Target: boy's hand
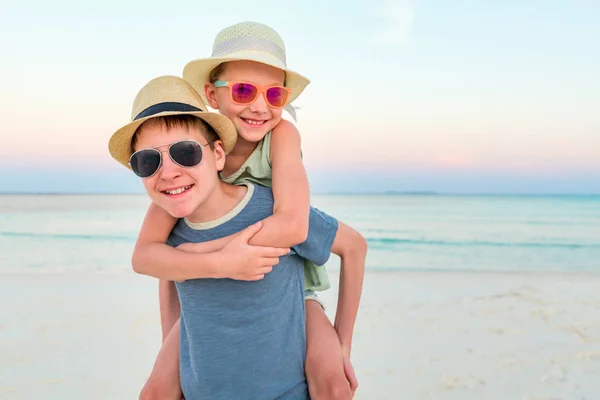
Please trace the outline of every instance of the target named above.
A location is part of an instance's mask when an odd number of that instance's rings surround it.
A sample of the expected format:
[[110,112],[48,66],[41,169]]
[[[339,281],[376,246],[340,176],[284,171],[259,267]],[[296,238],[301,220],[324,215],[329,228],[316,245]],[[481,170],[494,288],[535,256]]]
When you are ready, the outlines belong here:
[[344,372],[348,381],[351,390],[353,394],[354,394],[358,386],[358,382],[352,365],[348,356],[344,354],[343,359]]
[[220,251],[223,257],[222,277],[238,280],[253,281],[263,279],[266,274],[272,271],[273,266],[279,264],[279,257],[288,254],[290,250],[287,248],[265,247],[248,245],[248,241],[262,228],[262,222],[250,226],[242,231],[234,238]]

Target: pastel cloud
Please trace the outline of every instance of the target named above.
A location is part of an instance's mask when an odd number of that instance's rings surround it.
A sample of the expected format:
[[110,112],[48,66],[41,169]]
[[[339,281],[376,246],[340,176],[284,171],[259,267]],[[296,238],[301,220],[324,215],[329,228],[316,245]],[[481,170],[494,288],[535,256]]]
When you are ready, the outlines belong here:
[[406,44],[409,38],[411,29],[415,18],[415,11],[412,3],[408,0],[387,0],[381,10],[381,14],[385,22],[380,28],[381,30],[375,35],[374,39],[375,43],[387,45],[402,45]]

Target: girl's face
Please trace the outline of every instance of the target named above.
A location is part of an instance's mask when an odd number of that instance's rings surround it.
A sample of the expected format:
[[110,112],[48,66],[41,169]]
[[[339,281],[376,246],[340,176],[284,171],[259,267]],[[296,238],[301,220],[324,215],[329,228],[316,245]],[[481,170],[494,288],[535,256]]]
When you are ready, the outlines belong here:
[[[283,109],[271,107],[267,102],[263,94],[259,94],[253,102],[246,104],[237,104],[232,100],[231,89],[227,87],[216,87],[212,84],[207,84],[205,90],[209,105],[231,120],[235,126],[238,134],[238,141],[243,140],[251,143],[255,143],[263,139],[267,132],[271,130],[280,122]],[[233,61],[227,63],[218,81],[233,82],[246,82],[258,85],[269,86],[284,86],[285,72],[279,69],[256,62],[250,61]]]

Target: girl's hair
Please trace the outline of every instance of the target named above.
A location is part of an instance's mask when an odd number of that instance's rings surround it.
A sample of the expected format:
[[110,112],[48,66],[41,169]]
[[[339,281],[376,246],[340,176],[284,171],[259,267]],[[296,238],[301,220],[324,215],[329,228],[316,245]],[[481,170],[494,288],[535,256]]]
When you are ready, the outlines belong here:
[[211,71],[209,75],[209,81],[212,85],[213,84],[217,81],[224,72],[226,67],[227,62],[225,62],[220,64]]
[[131,153],[135,152],[135,146],[137,142],[137,137],[138,133],[143,126],[150,123],[155,124],[163,124],[168,129],[175,127],[185,127],[189,129],[197,129],[208,142],[211,149],[214,150],[214,141],[219,140],[220,139],[213,127],[208,124],[199,118],[192,115],[187,115],[176,115],[156,117],[148,120],[138,127],[132,138],[131,145]]
[[[211,71],[209,75],[209,83],[214,84],[220,77],[225,71],[227,62],[225,62],[220,64]],[[286,86],[286,77],[284,77],[284,81],[283,85]]]

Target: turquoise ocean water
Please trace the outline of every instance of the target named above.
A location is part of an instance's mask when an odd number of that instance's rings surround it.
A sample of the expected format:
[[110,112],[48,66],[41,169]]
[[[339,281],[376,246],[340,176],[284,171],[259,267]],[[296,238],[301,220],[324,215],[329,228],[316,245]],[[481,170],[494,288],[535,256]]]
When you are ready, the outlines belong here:
[[[313,195],[312,204],[356,228],[367,238],[369,245],[367,269],[402,270],[544,271],[600,271],[600,196],[537,196],[371,195]],[[146,195],[0,195],[0,273],[52,273],[72,271],[91,271],[112,273],[129,272],[131,251],[148,203]],[[328,264],[333,268],[339,264],[333,257]]]

